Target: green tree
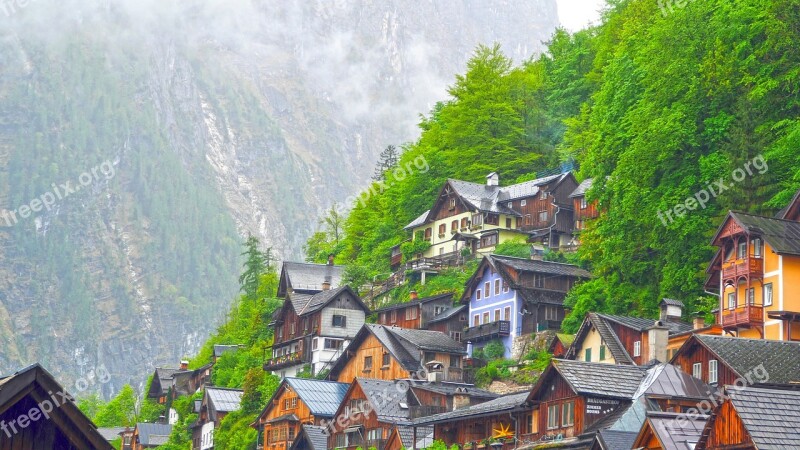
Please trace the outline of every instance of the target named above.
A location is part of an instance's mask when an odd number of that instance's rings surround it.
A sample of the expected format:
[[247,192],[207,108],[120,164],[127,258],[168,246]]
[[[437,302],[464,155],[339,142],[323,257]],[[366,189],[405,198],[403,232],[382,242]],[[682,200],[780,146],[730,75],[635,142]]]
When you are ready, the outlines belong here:
[[117,427],[134,426],[137,420],[137,402],[135,393],[131,385],[125,384],[116,397],[101,407],[99,409],[94,417],[94,423],[101,427]]
[[271,268],[271,248],[264,252],[259,249],[260,243],[258,239],[250,234],[244,245],[246,249],[241,255],[245,257],[244,270],[239,278],[240,290],[244,295],[252,300],[256,300],[257,293],[260,281],[260,277]]

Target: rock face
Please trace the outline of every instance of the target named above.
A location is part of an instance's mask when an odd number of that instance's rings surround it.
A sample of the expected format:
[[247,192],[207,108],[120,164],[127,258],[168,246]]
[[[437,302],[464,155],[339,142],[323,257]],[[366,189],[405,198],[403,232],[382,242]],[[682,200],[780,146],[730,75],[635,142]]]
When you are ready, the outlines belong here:
[[[376,157],[385,146],[414,139],[417,118],[446,96],[446,87],[464,67],[476,44],[498,42],[519,62],[540,51],[557,24],[555,0],[322,0],[298,2],[229,0],[170,2],[152,0],[97,2],[37,0],[5,3],[0,15],[0,219],[0,374],[39,360],[75,392],[98,391],[109,397],[128,381],[138,387],[155,365],[173,366],[195,352],[225,313],[236,292],[241,236],[254,233],[281,258],[298,258],[322,211],[368,183]],[[58,186],[69,181],[80,188],[65,196]],[[59,197],[45,208],[33,201]]]

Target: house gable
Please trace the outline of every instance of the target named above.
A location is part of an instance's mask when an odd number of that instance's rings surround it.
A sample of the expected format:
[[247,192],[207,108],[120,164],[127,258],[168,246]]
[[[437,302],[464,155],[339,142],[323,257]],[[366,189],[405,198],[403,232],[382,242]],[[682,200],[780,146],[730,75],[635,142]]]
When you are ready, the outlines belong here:
[[[368,331],[366,336],[358,342],[353,341],[341,359],[346,359],[341,369],[337,369],[336,378],[337,382],[352,383],[357,377],[374,378],[388,380],[407,378],[411,375],[374,334]],[[388,354],[389,363],[388,367],[383,365],[384,354]],[[366,358],[371,358],[371,368],[366,369]],[[368,330],[365,326],[361,332]]]
[[753,442],[741,418],[735,409],[731,401],[727,399],[718,409],[706,425],[703,435],[704,446],[697,448],[726,448],[749,449],[755,449]]

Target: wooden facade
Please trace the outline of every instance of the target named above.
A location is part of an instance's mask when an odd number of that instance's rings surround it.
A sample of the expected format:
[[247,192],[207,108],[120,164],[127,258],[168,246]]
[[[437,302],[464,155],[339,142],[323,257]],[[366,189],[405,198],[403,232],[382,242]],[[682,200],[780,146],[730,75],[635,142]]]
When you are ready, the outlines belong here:
[[273,450],[285,450],[291,447],[295,437],[299,435],[303,424],[319,425],[319,419],[314,416],[299,396],[287,385],[283,383],[279,391],[268,404],[264,411],[258,418],[257,422],[261,430],[263,448]]
[[334,417],[338,418],[329,424],[334,428],[329,437],[328,448],[354,450],[359,447],[364,448],[376,447],[380,449],[384,448],[395,425],[392,421],[381,421],[374,407],[370,404],[370,400],[358,382],[354,382],[348,392]]
[[[721,386],[734,385],[741,377],[735,371],[716,355],[703,345],[695,338],[690,338],[678,352],[674,356],[671,363],[679,368],[687,374],[695,374],[694,367],[699,364],[700,370],[700,376],[695,376],[704,382]],[[711,372],[710,368],[712,364],[716,366],[716,380],[709,380]]]
[[732,404],[730,400],[723,403],[714,414],[709,428],[705,430],[708,434],[707,440],[704,448],[710,450],[725,450],[729,449],[744,450],[757,450],[741,419]]
[[[336,381],[347,383],[352,383],[357,377],[374,378],[385,380],[390,380],[412,378],[412,373],[405,369],[400,362],[395,359],[378,339],[372,333],[356,348],[350,348],[347,352],[349,356],[348,360],[341,371],[338,375]],[[389,364],[384,364],[385,360]]]

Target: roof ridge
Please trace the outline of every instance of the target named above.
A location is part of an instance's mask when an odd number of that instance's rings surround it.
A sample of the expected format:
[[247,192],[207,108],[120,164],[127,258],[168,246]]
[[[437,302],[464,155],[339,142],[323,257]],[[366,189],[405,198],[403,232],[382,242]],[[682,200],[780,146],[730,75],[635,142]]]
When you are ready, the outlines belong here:
[[749,216],[750,217],[754,217],[771,220],[773,221],[786,222],[794,224],[800,224],[800,222],[787,219],[769,216],[764,216],[740,211],[730,210],[729,209],[729,213],[733,214]]

